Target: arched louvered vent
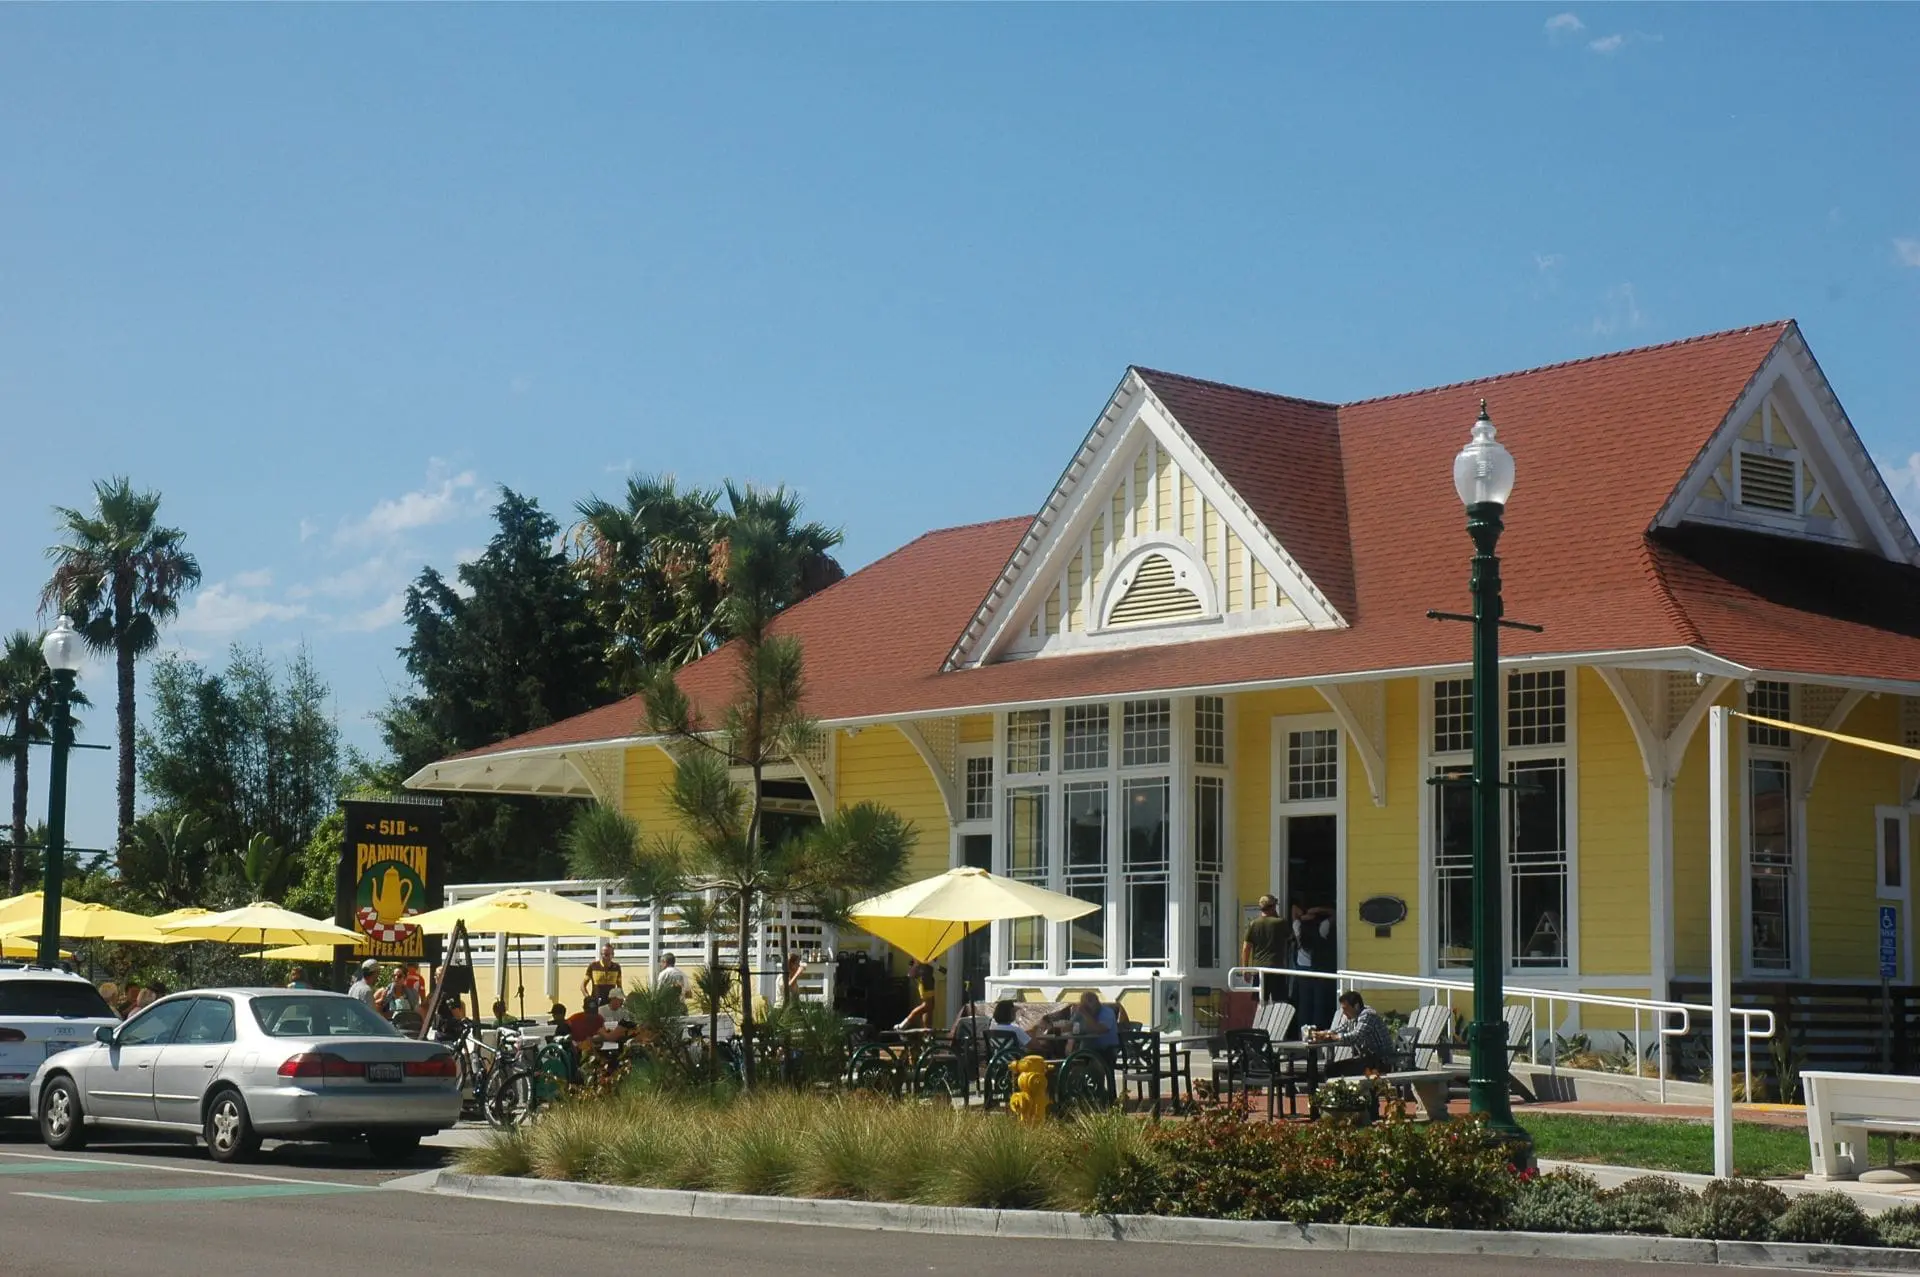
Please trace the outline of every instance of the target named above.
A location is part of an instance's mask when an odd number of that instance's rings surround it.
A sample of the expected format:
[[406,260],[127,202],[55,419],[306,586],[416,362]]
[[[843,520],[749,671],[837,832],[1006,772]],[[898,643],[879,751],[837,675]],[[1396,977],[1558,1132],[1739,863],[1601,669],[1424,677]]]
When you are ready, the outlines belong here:
[[1204,615],[1204,606],[1198,594],[1179,579],[1192,569],[1183,566],[1177,573],[1171,561],[1163,555],[1153,554],[1142,558],[1129,569],[1131,580],[1120,582],[1120,594],[1107,619],[1107,625],[1118,626],[1168,621]]

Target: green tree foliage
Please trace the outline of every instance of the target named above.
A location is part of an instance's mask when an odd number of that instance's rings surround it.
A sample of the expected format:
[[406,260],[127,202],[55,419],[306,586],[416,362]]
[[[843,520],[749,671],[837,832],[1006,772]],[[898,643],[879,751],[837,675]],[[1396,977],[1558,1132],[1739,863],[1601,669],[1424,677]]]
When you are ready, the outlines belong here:
[[161,624],[175,616],[183,598],[200,583],[201,570],[195,557],[185,549],[185,533],[158,523],[160,493],[134,491],[125,476],[95,483],[93,509],[54,507],[61,540],[47,551],[55,567],[42,595],[42,607],[70,616],[91,649],[113,655],[116,678],[116,737],[118,745],[117,846],[125,850],[135,818],[135,662],[158,644]]
[[195,811],[164,810],[146,813],[135,824],[120,858],[121,879],[127,890],[164,911],[185,907],[210,905],[209,881],[216,877],[221,857],[213,820]]
[[588,607],[606,635],[605,655],[611,679],[620,691],[636,690],[649,666],[685,664],[708,653],[736,634],[721,604],[728,596],[735,529],[749,523],[770,528],[795,557],[795,570],[771,602],[776,612],[841,579],[845,574],[830,552],[843,540],[841,532],[816,522],[802,522],[799,496],[783,486],[768,489],[728,482],[719,490],[681,489],[670,475],[631,478],[622,503],[592,497],[576,506],[581,519],[572,530],[573,568],[586,589]]
[[262,836],[281,849],[304,846],[335,803],[341,760],[338,728],[329,707],[330,691],[304,647],[280,670],[258,650],[234,647],[224,672],[214,673],[185,658],[169,657],[155,667],[149,720],[140,734],[142,785],[157,810],[169,818],[191,814],[205,821],[218,854],[243,858],[251,840]]
[[[21,894],[28,879],[26,858],[32,746],[49,741],[53,710],[53,678],[41,649],[41,638],[26,630],[17,630],[8,636],[0,653],[0,734],[0,754],[12,767],[12,799],[8,841],[7,878],[8,896]],[[71,705],[81,708],[91,703],[77,688],[70,695]]]
[[[559,527],[533,500],[504,489],[494,512],[496,531],[482,555],[458,569],[456,586],[431,567],[422,572],[407,592],[406,615],[412,636],[401,652],[415,686],[390,703],[381,720],[397,779],[448,755],[491,744],[596,707],[610,698],[604,655],[607,639],[586,604],[585,590],[560,549]],[[445,815],[449,873],[456,879],[550,876],[560,870],[559,839],[574,806],[558,799],[450,797]]]
[[[715,620],[736,638],[730,653],[736,669],[735,697],[714,720],[702,721],[667,665],[654,666],[642,682],[648,731],[676,742],[677,768],[667,796],[682,828],[645,840],[631,824],[590,816],[570,845],[576,871],[623,876],[639,894],[676,900],[683,915],[704,929],[724,921],[735,929],[742,988],[753,987],[748,963],[752,925],[783,898],[838,908],[852,894],[882,890],[899,882],[914,835],[911,825],[893,813],[868,805],[836,813],[819,826],[768,836],[761,784],[767,765],[805,752],[815,743],[820,728],[804,713],[804,663],[798,640],[773,633],[773,622],[799,589],[807,550],[781,512],[795,507],[791,500],[761,500],[750,492],[735,506],[753,512],[734,519],[728,531],[726,591]],[[743,997],[742,1033],[753,1034],[752,999]],[[705,900],[713,895],[718,910],[709,912]],[[751,1086],[752,1052],[745,1062]]]

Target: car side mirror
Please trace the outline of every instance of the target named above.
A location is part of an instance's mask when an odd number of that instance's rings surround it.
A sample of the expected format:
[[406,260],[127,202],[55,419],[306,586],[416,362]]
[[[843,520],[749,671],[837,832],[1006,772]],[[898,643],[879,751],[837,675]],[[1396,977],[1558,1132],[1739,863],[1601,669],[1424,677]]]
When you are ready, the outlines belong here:
[[110,1046],[114,1043],[116,1031],[112,1026],[98,1026],[94,1035],[96,1042]]

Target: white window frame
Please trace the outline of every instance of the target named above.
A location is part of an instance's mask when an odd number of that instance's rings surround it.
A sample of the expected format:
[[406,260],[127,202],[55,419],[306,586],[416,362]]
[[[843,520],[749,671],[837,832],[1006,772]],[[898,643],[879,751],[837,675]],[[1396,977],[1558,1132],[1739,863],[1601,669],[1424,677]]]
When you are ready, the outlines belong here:
[[[1346,807],[1349,781],[1348,740],[1336,714],[1275,715],[1270,726],[1270,759],[1269,890],[1285,907],[1291,903],[1292,886],[1287,877],[1288,848],[1286,835],[1288,819],[1301,816],[1332,815],[1335,820],[1335,889],[1338,914],[1335,919],[1336,964],[1343,968],[1347,965],[1349,918],[1354,904],[1349,895]],[[1290,733],[1333,730],[1336,744],[1335,795],[1330,798],[1291,800],[1287,797],[1288,750]]]
[[[1580,916],[1581,889],[1579,759],[1579,667],[1502,667],[1498,722],[1501,735],[1501,782],[1508,781],[1513,763],[1562,758],[1565,766],[1566,842],[1566,901],[1562,925],[1563,966],[1519,966],[1515,964],[1513,875],[1508,853],[1511,840],[1510,801],[1503,790],[1499,847],[1502,879],[1503,955],[1507,976],[1537,984],[1576,982],[1581,979]],[[1438,956],[1437,830],[1434,786],[1427,782],[1442,770],[1472,768],[1472,751],[1440,753],[1433,751],[1435,684],[1471,677],[1469,670],[1420,680],[1419,729],[1419,772],[1418,833],[1420,853],[1419,918],[1421,971],[1428,976],[1455,977],[1468,967],[1440,967]],[[1521,747],[1508,744],[1508,715],[1512,674],[1560,672],[1566,677],[1566,743]]]
[[[1875,850],[1876,896],[1879,900],[1904,902],[1911,899],[1911,824],[1908,807],[1900,806],[1875,806]],[[1896,823],[1900,845],[1897,852],[1901,883],[1897,886],[1891,886],[1886,882],[1885,867],[1887,860],[1886,834],[1889,821]]]
[[[1805,783],[1803,763],[1791,742],[1786,746],[1754,745],[1750,730],[1758,725],[1746,723],[1747,730],[1738,733],[1741,875],[1739,889],[1742,970],[1746,979],[1802,979],[1808,974],[1809,953]],[[1789,964],[1783,967],[1756,968],[1753,952],[1753,802],[1752,763],[1757,760],[1780,762],[1786,767],[1787,830],[1791,843],[1791,894],[1788,902]],[[1797,686],[1788,682],[1788,722],[1797,722],[1800,694]],[[1750,693],[1743,693],[1741,705],[1752,713]]]
[[[999,774],[1000,760],[993,741],[961,742],[956,749],[956,765],[959,777],[958,807],[950,827],[949,862],[951,869],[965,865],[963,849],[966,837],[985,835],[997,845],[996,827],[1001,809],[999,799],[1002,787]],[[985,817],[969,818],[967,806],[967,760],[982,757],[992,760],[995,772],[989,791],[988,811]],[[1003,968],[1002,939],[999,929],[989,928],[988,976]],[[947,981],[947,1019],[949,1023],[961,1012],[960,979]],[[990,851],[989,866],[998,863]],[[978,991],[978,996],[984,998],[983,989]]]
[[[1187,968],[1190,974],[1206,974],[1224,983],[1224,972],[1237,961],[1240,928],[1235,891],[1235,820],[1232,777],[1235,719],[1234,697],[1221,693],[1212,695],[1222,703],[1222,762],[1201,764],[1198,759],[1198,705],[1201,695],[1186,699],[1184,713],[1188,723],[1186,792],[1189,798],[1183,872],[1189,882],[1192,905]],[[1220,780],[1222,786],[1221,859],[1215,903],[1215,963],[1202,966],[1198,950],[1199,871],[1197,861],[1197,793],[1201,777]]]

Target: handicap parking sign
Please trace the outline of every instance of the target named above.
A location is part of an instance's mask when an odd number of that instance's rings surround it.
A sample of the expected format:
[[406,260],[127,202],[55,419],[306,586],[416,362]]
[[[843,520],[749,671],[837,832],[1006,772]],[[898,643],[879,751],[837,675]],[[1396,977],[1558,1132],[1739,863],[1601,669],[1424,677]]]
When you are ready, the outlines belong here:
[[1879,939],[1880,975],[1883,980],[1897,979],[1898,955],[1897,924],[1897,906],[1883,905],[1879,907]]

